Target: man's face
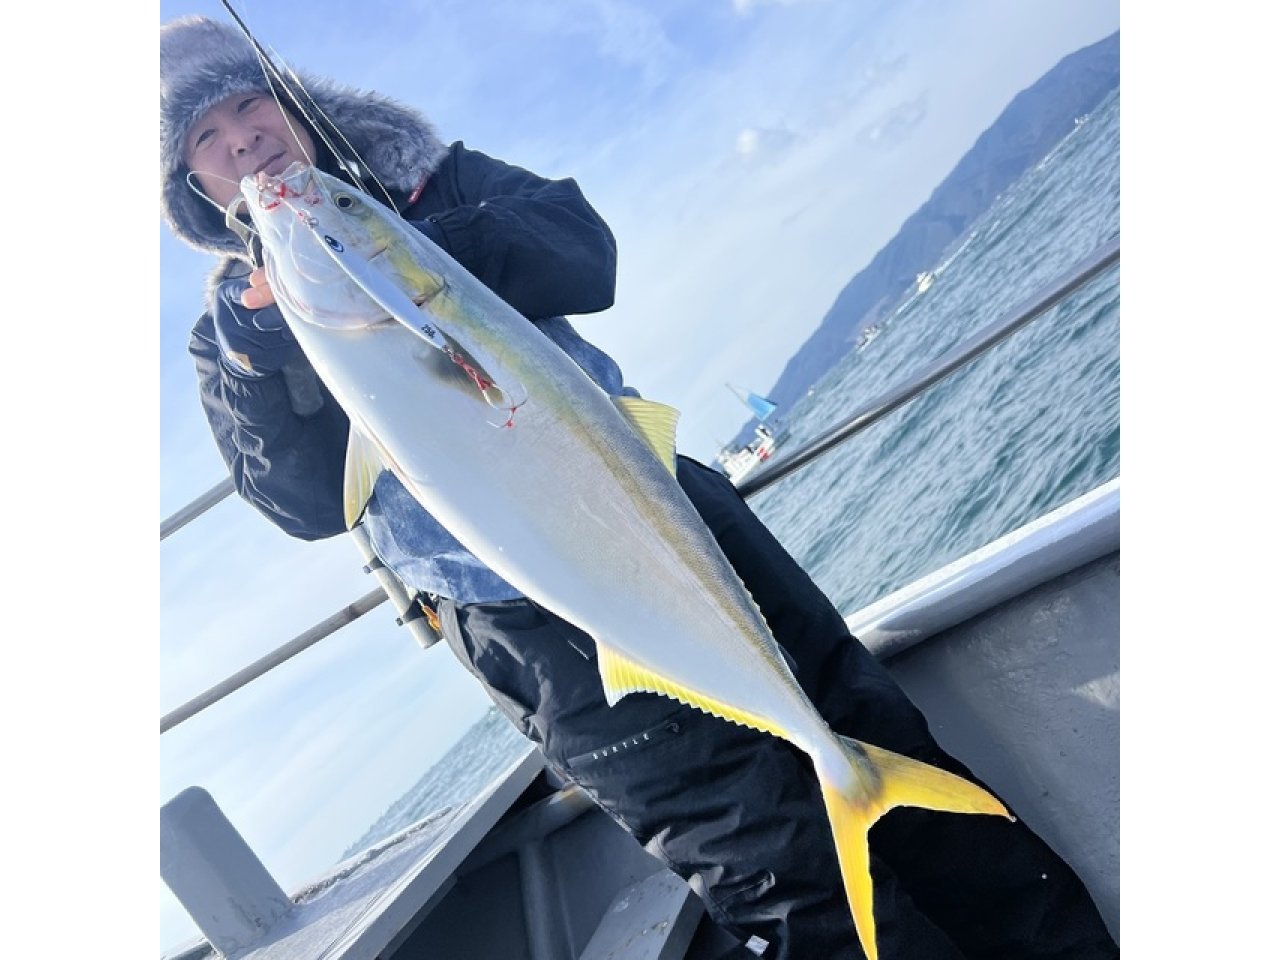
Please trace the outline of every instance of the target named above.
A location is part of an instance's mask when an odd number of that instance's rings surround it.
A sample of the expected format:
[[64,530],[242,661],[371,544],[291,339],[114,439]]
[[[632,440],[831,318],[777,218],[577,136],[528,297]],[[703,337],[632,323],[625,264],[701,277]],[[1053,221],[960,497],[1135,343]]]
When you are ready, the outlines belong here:
[[286,117],[269,93],[252,92],[232,95],[212,107],[193,124],[187,134],[184,147],[184,161],[194,173],[203,191],[224,208],[238,195],[241,177],[260,172],[277,175],[295,161],[315,163],[314,143],[303,125]]

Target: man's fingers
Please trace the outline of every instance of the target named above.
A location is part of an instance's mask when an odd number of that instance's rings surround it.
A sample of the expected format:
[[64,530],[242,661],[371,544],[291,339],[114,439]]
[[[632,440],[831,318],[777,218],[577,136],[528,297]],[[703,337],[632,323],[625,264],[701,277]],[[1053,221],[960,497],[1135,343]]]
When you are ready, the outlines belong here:
[[250,287],[241,294],[241,302],[247,309],[260,309],[275,302],[274,294],[266,278],[265,268],[260,267],[254,270],[249,276]]
[[275,300],[273,292],[269,286],[265,285],[261,287],[250,287],[241,294],[241,302],[246,308],[256,310],[273,304]]

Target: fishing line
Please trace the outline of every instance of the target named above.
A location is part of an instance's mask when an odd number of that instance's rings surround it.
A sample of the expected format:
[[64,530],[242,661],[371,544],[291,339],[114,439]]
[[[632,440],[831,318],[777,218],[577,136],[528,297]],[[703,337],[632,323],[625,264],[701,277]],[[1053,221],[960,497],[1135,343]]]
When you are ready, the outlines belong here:
[[187,186],[200,197],[212,205],[221,213],[225,215],[228,209],[219,203],[203,191],[196,178],[201,177],[206,177],[235,185],[238,190],[239,183],[231,179],[207,172],[194,170],[189,170],[184,177]]
[[[256,53],[272,96],[288,121],[288,113],[281,102],[272,80],[287,94],[302,118],[330,151],[345,174],[351,178],[355,187],[365,193],[369,192],[362,182],[360,171],[351,160],[341,153],[319,120],[302,101],[287,78],[276,66],[271,57],[261,45],[243,20],[227,0],[221,0],[222,5],[234,20]],[[326,122],[336,130],[336,126],[325,117]],[[298,140],[297,133],[290,124],[291,131]]]
[[255,240],[260,245],[260,238],[258,232],[251,222],[242,221],[234,212],[237,207],[246,202],[243,196],[237,195],[225,208],[202,190],[196,178],[206,176],[224,182],[238,185],[236,181],[212,173],[189,170],[184,178],[187,185],[192,191],[216,208],[223,216],[223,222],[239,239],[245,246],[255,267],[259,265],[260,249],[255,249]]
[[[300,92],[314,108],[341,140],[355,158],[355,163],[359,168],[364,170],[382,192],[390,208],[395,210],[396,206],[389,191],[352,143],[348,139],[337,124],[326,114],[321,106],[316,102],[292,68],[285,62],[284,67]],[[369,193],[358,180],[356,186],[363,191]],[[330,146],[331,150],[337,155],[337,150]]]

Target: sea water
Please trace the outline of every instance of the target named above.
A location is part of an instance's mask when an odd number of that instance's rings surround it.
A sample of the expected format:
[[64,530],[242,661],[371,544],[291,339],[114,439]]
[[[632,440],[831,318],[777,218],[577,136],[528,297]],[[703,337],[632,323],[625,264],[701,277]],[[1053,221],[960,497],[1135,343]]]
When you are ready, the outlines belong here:
[[[984,355],[860,434],[751,499],[751,506],[842,612],[848,614],[1119,475],[1119,269],[1113,268]],[[850,351],[789,413],[790,434],[776,455],[783,458],[873,398],[900,383],[1119,234],[1119,91],[1107,98],[1038,164],[1010,187],[933,268],[935,281],[919,295],[908,295],[867,347]],[[457,810],[530,747],[493,709],[347,852],[349,856],[431,814]]]
[[[751,499],[752,508],[846,615],[1119,475],[1119,270],[1116,266],[1002,343],[882,420]],[[861,351],[851,350],[790,412],[791,435],[775,454],[780,460],[869,401],[902,382],[1119,234],[1119,91],[1107,98],[1037,165],[1009,188],[935,266],[935,281],[882,324],[880,335]]]

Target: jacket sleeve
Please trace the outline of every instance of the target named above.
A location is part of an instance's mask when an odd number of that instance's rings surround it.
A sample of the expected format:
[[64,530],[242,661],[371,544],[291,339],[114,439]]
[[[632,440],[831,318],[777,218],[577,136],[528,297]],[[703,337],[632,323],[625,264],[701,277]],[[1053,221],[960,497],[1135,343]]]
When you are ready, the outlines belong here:
[[[216,442],[240,496],[291,536],[311,541],[344,532],[342,488],[349,420],[300,355],[288,371],[257,378],[238,376],[221,361],[209,314],[205,314],[194,328],[188,349],[195,359],[201,402]],[[318,408],[303,416],[295,410],[285,374],[314,377],[308,389],[320,396]]]
[[476,277],[525,316],[534,319],[597,312],[613,305],[616,275],[616,244],[609,227],[587,202],[574,179],[549,180],[456,143],[433,177],[441,210],[428,215],[425,221],[412,209],[406,215]]

